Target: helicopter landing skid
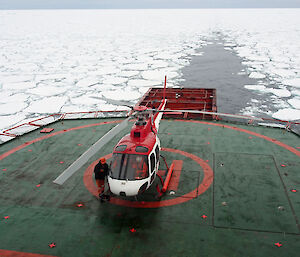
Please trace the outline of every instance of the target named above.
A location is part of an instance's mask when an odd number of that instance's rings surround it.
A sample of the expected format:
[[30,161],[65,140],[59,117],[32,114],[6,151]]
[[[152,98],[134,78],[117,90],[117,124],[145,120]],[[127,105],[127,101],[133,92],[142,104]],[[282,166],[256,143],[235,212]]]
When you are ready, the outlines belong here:
[[161,190],[159,187],[159,185],[156,185],[156,189],[158,193],[159,194],[155,197],[158,199],[159,199],[163,196],[162,195],[166,193],[167,189],[171,179],[172,173],[173,175],[174,163],[172,163],[170,167],[171,168],[168,168],[167,176],[166,177],[164,181],[163,181],[162,177],[158,174],[157,175],[160,179],[162,186]]
[[107,193],[109,192],[104,192],[100,194],[99,195],[99,199],[101,203],[108,202],[110,201],[110,194]]

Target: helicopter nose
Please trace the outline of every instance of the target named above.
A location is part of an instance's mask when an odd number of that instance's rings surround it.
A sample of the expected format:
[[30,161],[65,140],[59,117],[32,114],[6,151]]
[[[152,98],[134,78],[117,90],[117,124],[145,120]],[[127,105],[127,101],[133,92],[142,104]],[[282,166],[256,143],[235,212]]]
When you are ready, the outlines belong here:
[[[113,179],[109,177],[108,180],[110,190],[113,194],[121,196],[126,196],[126,197],[130,196],[134,196],[138,195],[140,187],[143,186],[145,182],[144,180],[132,181],[127,181],[115,179]],[[144,189],[145,185],[143,188]]]

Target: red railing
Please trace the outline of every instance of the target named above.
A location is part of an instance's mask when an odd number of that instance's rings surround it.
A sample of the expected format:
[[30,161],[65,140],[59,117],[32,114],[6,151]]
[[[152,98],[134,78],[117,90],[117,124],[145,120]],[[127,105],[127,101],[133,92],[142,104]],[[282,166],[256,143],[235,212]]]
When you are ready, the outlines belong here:
[[[41,127],[52,123],[59,120],[70,119],[76,119],[106,117],[121,117],[121,115],[109,115],[107,114],[117,113],[121,114],[123,113],[122,117],[127,116],[130,111],[126,110],[118,110],[114,111],[100,111],[78,112],[73,112],[53,114],[43,117],[27,122],[21,124],[2,131],[0,135],[6,137],[3,141],[0,137],[0,144],[10,140],[11,139],[29,132]],[[290,129],[290,125],[299,125],[299,122],[295,122],[282,120],[278,120],[270,118],[259,118],[243,115],[236,115],[224,113],[219,113],[211,111],[200,111],[203,115],[212,117],[209,119],[217,120],[221,120],[223,116],[223,118],[230,118],[248,121],[248,124],[251,124],[255,121],[260,125],[261,122],[266,122],[270,125],[275,123],[280,125],[286,129]],[[188,114],[193,114],[194,110],[186,110]],[[146,100],[144,96],[137,105]]]

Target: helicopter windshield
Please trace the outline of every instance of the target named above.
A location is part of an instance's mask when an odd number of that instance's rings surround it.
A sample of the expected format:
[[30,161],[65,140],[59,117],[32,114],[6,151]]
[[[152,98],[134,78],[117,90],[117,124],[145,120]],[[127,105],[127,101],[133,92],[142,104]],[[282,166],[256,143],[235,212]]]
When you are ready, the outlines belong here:
[[114,153],[112,159],[110,177],[115,179],[126,180],[138,180],[146,178],[149,176],[148,167],[148,160],[147,155],[127,154],[118,153]]

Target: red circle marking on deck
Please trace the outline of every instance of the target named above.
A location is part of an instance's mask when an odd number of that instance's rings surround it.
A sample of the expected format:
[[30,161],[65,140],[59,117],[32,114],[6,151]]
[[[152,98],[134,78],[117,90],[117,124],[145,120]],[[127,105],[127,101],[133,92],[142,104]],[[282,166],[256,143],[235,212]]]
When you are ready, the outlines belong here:
[[215,126],[224,128],[228,128],[234,130],[246,133],[264,139],[280,146],[291,152],[300,157],[300,151],[297,151],[295,148],[285,144],[278,140],[265,136],[255,132],[240,128],[222,124],[218,124],[210,122],[201,121],[187,120],[175,120],[173,121],[180,122],[187,122],[203,124]]
[[71,128],[67,129],[52,133],[48,135],[37,138],[33,140],[29,141],[10,150],[1,155],[0,156],[0,160],[1,160],[16,152],[17,151],[22,149],[36,142],[38,142],[51,137],[68,132],[81,129],[84,128],[102,125],[106,124],[117,123],[121,122],[123,120],[114,120],[116,121],[102,122],[94,124],[90,124],[82,126]]
[[[213,180],[213,171],[209,165],[203,160],[197,156],[177,149],[166,148],[162,148],[162,151],[166,151],[183,155],[193,160],[199,164],[202,168],[204,173],[204,177],[201,183],[197,188],[186,194],[176,198],[165,200],[159,201],[139,202],[135,202],[127,200],[124,200],[113,197],[111,198],[110,203],[111,203],[128,207],[143,208],[155,208],[160,207],[169,206],[182,203],[188,201],[205,192],[210,186]],[[86,170],[84,174],[83,180],[86,187],[93,195],[98,196],[98,191],[93,179],[93,174],[94,166],[100,161],[98,160],[92,162]],[[108,159],[112,157],[112,153],[101,157]]]

